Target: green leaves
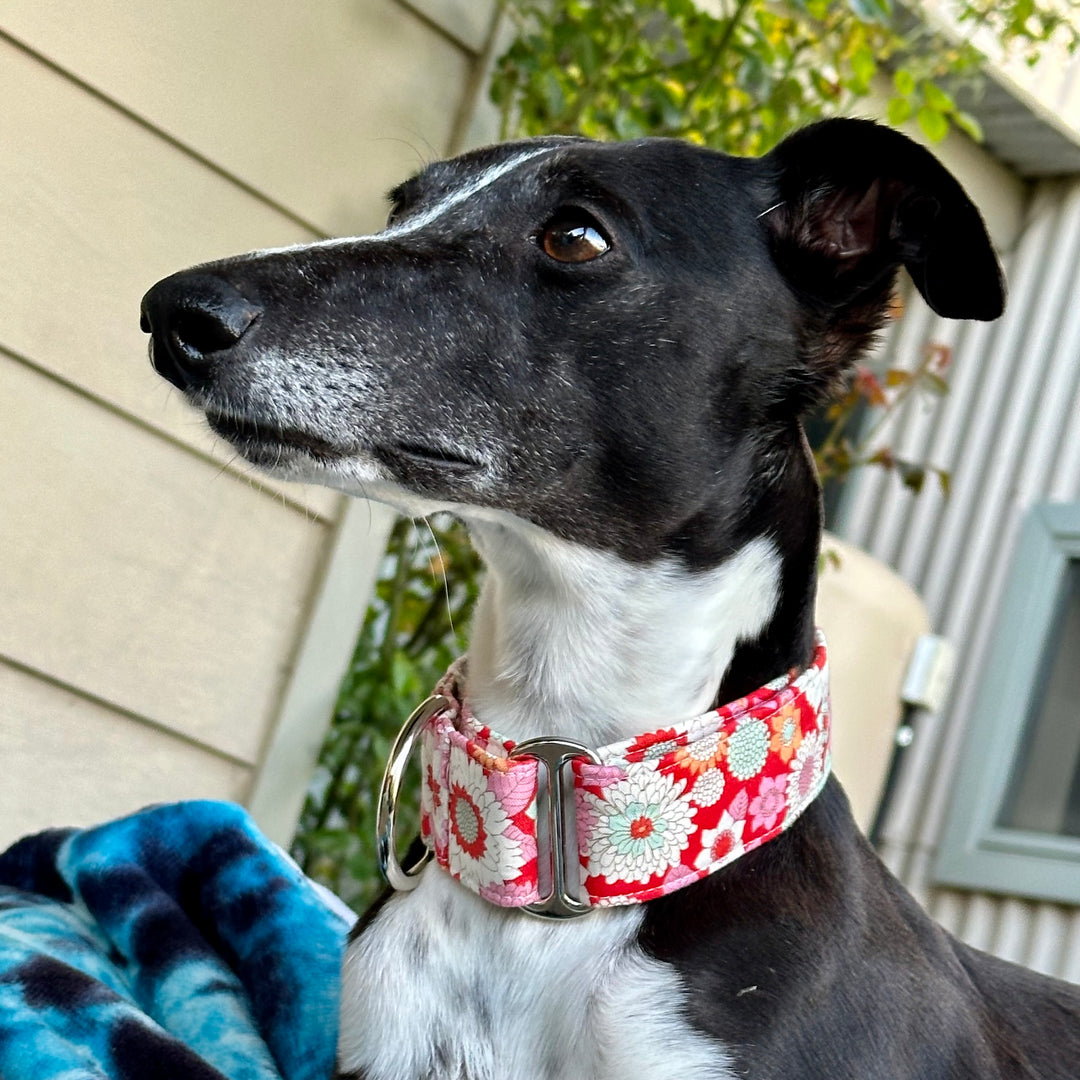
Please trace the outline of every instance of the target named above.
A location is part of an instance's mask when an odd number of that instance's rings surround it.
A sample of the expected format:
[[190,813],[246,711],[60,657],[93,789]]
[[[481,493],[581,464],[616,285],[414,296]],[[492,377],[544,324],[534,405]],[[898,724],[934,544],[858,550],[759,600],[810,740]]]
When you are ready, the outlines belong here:
[[645,134],[678,136],[737,153],[763,153],[796,125],[837,111],[868,91],[879,70],[879,54],[888,35],[882,22],[892,10],[888,2],[865,3],[872,20],[862,23],[844,6],[809,1],[772,5],[756,0],[731,0],[717,16],[687,0],[596,0],[556,4],[549,11],[528,0],[503,0],[520,31],[518,39],[496,64],[491,95],[502,111],[504,135],[578,132],[600,138],[624,138]]
[[[549,5],[535,0],[500,0],[519,34],[495,66],[490,95],[501,111],[503,136],[575,132],[602,139],[629,138],[645,134],[684,137],[732,153],[762,154],[797,125],[853,108],[882,87],[889,71],[894,92],[887,104],[887,121],[895,126],[915,120],[928,138],[938,142],[954,125],[978,140],[982,134],[974,118],[958,108],[947,87],[950,75],[976,76],[980,57],[971,45],[956,45],[923,27],[910,32],[901,29],[893,0],[847,0],[842,4],[813,0],[727,0],[706,10],[687,0],[557,0]],[[995,28],[1004,43],[1033,47],[1055,35],[1075,41],[1054,0],[1017,0],[994,4],[987,0],[959,0],[957,18]]]
[[947,115],[927,106],[923,106],[916,112],[919,125],[930,140],[935,142],[939,141],[947,135],[949,128]]
[[909,120],[912,114],[912,107],[911,103],[907,98],[899,97],[895,97],[889,100],[887,108],[887,118],[890,125],[896,127],[900,126]]
[[[464,650],[464,637],[478,590],[480,563],[460,525],[447,522],[431,526],[402,519],[392,532],[384,569],[342,688],[336,710],[302,814],[293,854],[304,870],[355,906],[363,909],[382,888],[375,861],[375,806],[381,778],[393,738],[413,708],[426,698],[451,661]],[[404,840],[418,832],[418,804],[406,799],[401,808],[399,834]],[[417,778],[405,790],[418,792]]]

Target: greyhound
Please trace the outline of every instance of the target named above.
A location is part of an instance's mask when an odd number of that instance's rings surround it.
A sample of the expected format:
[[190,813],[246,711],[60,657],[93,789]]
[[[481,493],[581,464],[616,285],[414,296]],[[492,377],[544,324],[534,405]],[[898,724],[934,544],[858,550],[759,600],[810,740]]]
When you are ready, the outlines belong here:
[[508,143],[432,164],[394,190],[388,227],[380,234],[249,253],[175,274],[150,289],[142,308],[153,364],[247,460],[285,478],[318,482],[419,515],[448,510],[464,521],[488,568],[466,662],[451,671],[415,727],[424,746],[424,837],[437,858],[419,871],[393,870],[401,891],[387,892],[353,930],[343,968],[338,1072],[351,1080],[716,1080],[1069,1078],[1080,1075],[1080,991],[972,950],[938,929],[883,866],[854,824],[842,789],[829,775],[825,647],[812,626],[822,502],[800,417],[830,396],[882,323],[899,266],[940,316],[991,320],[1004,309],[1002,274],[979,214],[955,179],[923,147],[869,121],[831,120],[796,132],[761,159],[740,159],[669,139],[607,144],[560,136]]

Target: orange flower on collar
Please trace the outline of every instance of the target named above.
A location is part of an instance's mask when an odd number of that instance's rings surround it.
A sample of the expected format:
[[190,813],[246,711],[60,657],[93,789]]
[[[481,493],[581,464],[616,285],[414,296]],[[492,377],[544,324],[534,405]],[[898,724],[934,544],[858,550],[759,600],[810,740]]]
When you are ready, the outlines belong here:
[[796,754],[802,742],[801,715],[797,706],[792,702],[781,708],[771,719],[770,723],[773,733],[769,748],[771,752],[777,753],[785,764]]
[[726,753],[727,736],[720,733],[714,733],[683,746],[678,747],[675,753],[675,760],[679,766],[688,770],[696,776],[718,766]]

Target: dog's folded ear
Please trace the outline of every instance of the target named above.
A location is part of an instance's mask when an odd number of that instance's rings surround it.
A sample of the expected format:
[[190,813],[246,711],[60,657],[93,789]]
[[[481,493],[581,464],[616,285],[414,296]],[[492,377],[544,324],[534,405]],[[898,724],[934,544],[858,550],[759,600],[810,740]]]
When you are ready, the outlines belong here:
[[762,160],[773,182],[762,217],[769,230],[775,261],[796,292],[811,303],[833,310],[885,301],[897,267],[904,264],[922,296],[936,313],[945,317],[986,320],[997,318],[1004,308],[1004,282],[982,218],[958,182],[929,151],[896,131],[865,120],[837,119],[814,124],[791,135]]

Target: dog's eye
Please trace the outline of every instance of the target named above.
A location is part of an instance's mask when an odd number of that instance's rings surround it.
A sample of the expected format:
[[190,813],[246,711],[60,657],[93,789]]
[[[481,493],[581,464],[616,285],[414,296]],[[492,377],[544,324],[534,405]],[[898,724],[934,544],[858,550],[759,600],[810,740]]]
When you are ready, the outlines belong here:
[[394,204],[389,211],[384,228],[390,229],[399,222],[403,215],[401,204]]
[[541,247],[548,256],[560,262],[569,263],[581,263],[597,258],[609,250],[610,244],[596,221],[589,214],[577,209],[567,209],[557,213],[544,228],[540,238]]

